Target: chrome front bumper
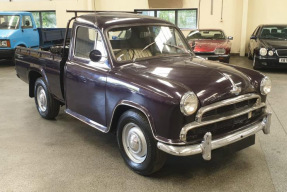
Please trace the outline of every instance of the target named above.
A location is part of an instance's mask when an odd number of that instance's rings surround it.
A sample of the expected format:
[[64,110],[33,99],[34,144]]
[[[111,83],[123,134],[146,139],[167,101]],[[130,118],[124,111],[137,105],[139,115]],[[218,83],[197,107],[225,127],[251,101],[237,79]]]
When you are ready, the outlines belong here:
[[271,113],[267,112],[266,113],[262,121],[251,125],[247,127],[243,130],[233,133],[224,137],[213,140],[212,139],[212,135],[209,131],[205,134],[201,144],[190,145],[184,146],[178,146],[170,145],[159,142],[157,143],[157,147],[161,150],[172,155],[179,156],[188,156],[198,154],[202,154],[203,159],[208,160],[212,159],[211,158],[211,151],[218,148],[234,143],[247,137],[253,135],[262,129],[265,134],[269,134],[270,132],[271,117]]

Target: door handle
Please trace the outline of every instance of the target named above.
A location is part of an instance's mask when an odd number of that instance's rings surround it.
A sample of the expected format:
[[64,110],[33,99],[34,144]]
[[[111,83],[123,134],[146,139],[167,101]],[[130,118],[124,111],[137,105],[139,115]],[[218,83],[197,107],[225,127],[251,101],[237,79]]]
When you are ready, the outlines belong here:
[[33,29],[33,31],[37,31],[37,29]]

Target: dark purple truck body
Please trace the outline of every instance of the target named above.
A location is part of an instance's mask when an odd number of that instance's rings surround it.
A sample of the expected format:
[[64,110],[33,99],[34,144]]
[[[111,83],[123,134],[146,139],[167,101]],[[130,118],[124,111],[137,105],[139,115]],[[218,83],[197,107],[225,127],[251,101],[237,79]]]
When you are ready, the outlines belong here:
[[[143,112],[149,121],[154,137],[158,141],[166,144],[181,145],[186,145],[198,142],[198,140],[190,140],[184,144],[180,138],[181,129],[187,124],[195,121],[195,115],[187,116],[183,115],[180,110],[180,102],[182,95],[189,91],[193,91],[197,95],[199,102],[199,109],[214,103],[248,94],[258,94],[264,103],[267,97],[260,94],[260,82],[264,76],[256,71],[238,67],[200,59],[191,56],[187,54],[141,60],[129,63],[120,63],[112,57],[110,42],[107,37],[107,30],[112,27],[119,26],[152,24],[174,26],[170,23],[159,19],[131,14],[115,14],[99,13],[96,17],[92,14],[77,18],[72,29],[71,41],[69,55],[66,59],[57,54],[23,48],[16,48],[16,66],[17,76],[30,85],[29,94],[33,98],[33,86],[37,77],[43,77],[48,85],[49,92],[66,107],[66,112],[96,128],[103,132],[109,132],[115,128],[120,115],[126,110],[133,108]],[[99,29],[104,38],[104,43],[108,53],[108,61],[105,68],[86,65],[87,61],[73,57],[75,29],[76,25],[81,25]],[[236,84],[241,87],[241,92],[237,95],[231,93],[232,85],[230,81],[226,80],[223,74],[228,74]],[[169,69],[169,73],[163,75],[159,68]],[[228,128],[222,135],[229,135]],[[261,121],[261,116],[252,122]],[[64,71],[59,72],[62,64]],[[242,127],[247,124],[242,122]]]

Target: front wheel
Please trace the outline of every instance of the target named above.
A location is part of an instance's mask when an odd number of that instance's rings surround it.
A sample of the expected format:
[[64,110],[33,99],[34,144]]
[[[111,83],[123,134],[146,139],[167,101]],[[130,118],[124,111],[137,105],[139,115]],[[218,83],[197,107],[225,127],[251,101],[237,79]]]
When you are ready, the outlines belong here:
[[60,102],[55,99],[52,96],[48,91],[47,87],[43,79],[42,78],[38,78],[35,83],[34,92],[36,106],[39,113],[43,118],[48,119],[53,119],[58,115],[60,107]]
[[255,70],[259,69],[258,65],[256,61],[256,57],[257,56],[253,55],[253,61],[252,66],[253,64],[253,69]]
[[156,142],[152,134],[150,125],[144,115],[134,110],[129,110],[123,114],[120,118],[117,130],[117,135],[118,145],[122,156],[125,162],[131,169],[139,174],[144,175],[149,175],[155,172],[161,168],[164,164],[166,159],[166,154],[158,149],[156,145]]

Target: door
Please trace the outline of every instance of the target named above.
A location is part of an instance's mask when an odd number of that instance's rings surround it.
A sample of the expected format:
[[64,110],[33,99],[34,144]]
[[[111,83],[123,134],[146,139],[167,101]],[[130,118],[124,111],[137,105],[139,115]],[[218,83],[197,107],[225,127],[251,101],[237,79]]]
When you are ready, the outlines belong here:
[[[102,131],[106,130],[105,98],[107,74],[109,70],[106,50],[100,32],[93,28],[82,26],[75,27],[73,45],[71,50],[69,60],[66,65],[65,78],[65,90],[67,113],[68,113]],[[89,58],[89,53],[95,49],[100,50],[102,57],[99,62],[92,62]]]
[[28,47],[35,48],[39,47],[39,34],[36,26],[35,23],[32,22],[32,19],[30,15],[22,15],[22,20],[21,24],[22,32],[22,40]]

